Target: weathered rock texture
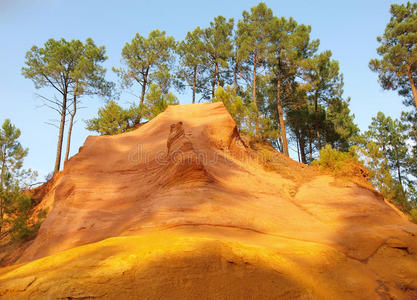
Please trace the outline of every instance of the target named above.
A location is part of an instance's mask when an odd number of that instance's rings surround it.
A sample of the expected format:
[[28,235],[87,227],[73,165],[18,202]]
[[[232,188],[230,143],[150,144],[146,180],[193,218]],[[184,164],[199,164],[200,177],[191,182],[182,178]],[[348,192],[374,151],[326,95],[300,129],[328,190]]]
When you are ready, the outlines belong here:
[[4,299],[417,299],[417,227],[366,184],[358,184],[326,175],[263,148],[251,147],[240,138],[234,122],[221,103],[171,106],[162,114],[134,131],[114,136],[90,136],[78,153],[67,162],[63,171],[43,191],[39,209],[46,208],[50,211],[36,238],[23,252],[16,264],[0,269],[0,297]]

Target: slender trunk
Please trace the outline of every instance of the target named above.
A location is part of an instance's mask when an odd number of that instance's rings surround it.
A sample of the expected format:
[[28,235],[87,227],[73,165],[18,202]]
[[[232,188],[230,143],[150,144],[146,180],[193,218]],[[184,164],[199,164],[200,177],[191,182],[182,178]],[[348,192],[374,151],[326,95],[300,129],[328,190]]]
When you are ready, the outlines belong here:
[[297,152],[298,162],[302,161],[300,159],[300,150],[298,138],[296,142],[297,142]]
[[414,81],[413,76],[411,71],[411,67],[407,62],[407,71],[411,88],[416,108],[417,108],[417,90]]
[[0,234],[2,233],[3,223],[3,214],[4,216],[3,207],[3,200],[4,199],[0,198]]
[[305,142],[303,137],[299,134],[298,135],[298,139],[300,150],[301,162],[305,164],[307,164],[306,156],[305,151]]
[[143,76],[143,81],[141,94],[140,101],[140,106],[142,106],[144,101],[146,89],[148,78],[149,70],[149,66],[148,66]]
[[[4,204],[2,196],[2,194],[0,194],[0,233],[2,233],[3,224],[4,216]],[[0,192],[4,191],[3,190],[4,179],[5,167],[5,162],[6,161],[2,160],[2,164],[0,178]],[[5,151],[1,151],[3,152],[3,155],[5,155]]]
[[3,204],[3,200],[1,197],[0,199],[0,235],[2,232],[3,224],[4,216],[3,218],[4,214]]
[[399,181],[402,191],[403,189],[402,178],[401,173],[399,161],[397,161],[397,169]]
[[195,101],[196,88],[197,72],[197,66],[194,66],[194,70],[193,83],[193,95],[192,102],[194,105]]
[[212,98],[214,98],[215,92],[215,90],[216,76],[215,72],[214,72],[212,80]]
[[234,91],[237,96],[237,80],[238,66],[238,62],[236,61],[234,68]]
[[74,94],[73,105],[73,111],[70,118],[68,132],[66,149],[65,160],[63,161],[67,161],[69,159],[69,155],[70,149],[71,139],[73,124],[74,118],[76,114],[77,110],[77,96],[78,95]]
[[315,104],[315,123],[316,134],[318,142],[318,146],[319,152],[321,149],[321,140],[319,128],[319,122],[318,105],[318,100],[316,95]]
[[61,114],[61,118],[59,130],[59,134],[57,146],[56,157],[55,165],[54,170],[54,174],[56,174],[60,169],[61,158],[62,148],[64,133],[65,121],[66,117],[67,99],[67,93],[65,90],[63,97],[62,107]]
[[215,68],[215,75],[217,84],[217,88],[220,87],[219,71],[218,63],[216,63]]
[[283,153],[283,147],[282,138],[280,138],[282,137],[278,138],[279,146],[279,152]]
[[1,170],[0,179],[0,191],[3,191],[4,178],[5,170],[5,153],[4,148],[2,152],[4,156],[3,157]]
[[312,141],[310,137],[309,139],[309,161],[310,165],[313,160],[312,153],[313,152],[312,147]]
[[253,85],[252,92],[253,100],[255,104],[256,108],[257,106],[256,89],[256,77],[257,59],[257,52],[255,48],[254,55],[253,72]]
[[281,98],[281,71],[278,67],[277,82],[277,87],[276,85],[277,91],[277,96],[276,94],[277,100],[277,107],[278,115],[280,126],[281,135],[283,142],[283,146],[284,154],[289,157],[288,144],[286,134],[285,122],[284,121],[282,105]]

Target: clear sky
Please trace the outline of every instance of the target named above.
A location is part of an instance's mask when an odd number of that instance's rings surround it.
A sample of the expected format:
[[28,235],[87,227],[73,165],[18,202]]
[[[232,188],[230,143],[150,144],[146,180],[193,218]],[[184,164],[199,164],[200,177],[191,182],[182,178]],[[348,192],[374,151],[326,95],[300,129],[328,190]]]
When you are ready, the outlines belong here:
[[[107,79],[117,81],[116,75],[111,71],[111,66],[120,66],[121,49],[137,32],[145,36],[152,30],[158,28],[165,31],[179,40],[183,39],[186,33],[197,26],[206,27],[213,18],[218,15],[239,19],[243,10],[248,10],[260,1],[244,0],[236,1],[224,0],[198,1],[194,0],[158,1],[70,0],[0,0],[0,35],[2,42],[0,49],[0,122],[9,117],[22,132],[21,143],[30,150],[24,167],[39,170],[40,180],[53,169],[55,158],[58,129],[45,123],[59,118],[54,111],[41,106],[42,102],[36,97],[36,93],[46,93],[46,90],[36,90],[32,82],[24,78],[21,74],[25,53],[34,45],[41,46],[48,38],[85,39],[91,36],[98,46],[105,45],[109,59],[105,64],[108,69]],[[332,0],[277,0],[265,1],[277,16],[294,17],[297,22],[312,25],[312,38],[319,38],[321,42],[320,50],[332,50],[334,58],[338,60],[345,79],[345,96],[351,96],[351,109],[361,130],[366,130],[372,118],[379,110],[393,117],[398,117],[404,108],[398,95],[394,92],[383,91],[377,82],[377,75],[369,70],[368,63],[370,59],[376,57],[376,36],[381,35],[389,18],[389,8],[391,3],[403,3],[407,1],[364,0],[336,1]],[[96,115],[97,109],[104,104],[104,99],[84,98],[83,107],[79,112],[73,133],[71,155],[75,154],[91,132],[86,131],[84,121]],[[135,100],[128,92],[121,94],[119,102],[124,105]],[[181,103],[191,103],[190,94],[178,95]]]

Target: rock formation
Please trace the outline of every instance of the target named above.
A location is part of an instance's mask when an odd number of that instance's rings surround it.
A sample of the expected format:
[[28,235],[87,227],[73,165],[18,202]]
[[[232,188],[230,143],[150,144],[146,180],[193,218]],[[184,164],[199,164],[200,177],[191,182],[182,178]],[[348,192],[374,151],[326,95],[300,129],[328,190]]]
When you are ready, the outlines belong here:
[[272,150],[249,144],[240,137],[233,120],[221,103],[173,106],[146,124],[130,132],[113,136],[89,136],[80,151],[66,163],[63,171],[48,184],[41,188],[42,199],[38,209],[47,209],[49,213],[35,238],[14,264],[0,269],[0,299],[335,299],[417,299],[417,226],[387,202],[368,184],[337,178],[291,160]]

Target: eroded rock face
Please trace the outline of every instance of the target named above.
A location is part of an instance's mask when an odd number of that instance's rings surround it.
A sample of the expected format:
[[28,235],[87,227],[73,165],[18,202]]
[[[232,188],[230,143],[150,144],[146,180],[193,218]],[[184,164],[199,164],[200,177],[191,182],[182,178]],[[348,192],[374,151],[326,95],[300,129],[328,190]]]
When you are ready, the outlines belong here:
[[67,162],[64,169],[45,192],[40,206],[50,208],[50,213],[42,225],[37,237],[18,260],[21,264],[0,269],[0,296],[5,299],[91,298],[106,299],[196,299],[391,299],[417,299],[417,226],[387,203],[370,186],[345,182],[316,171],[276,153],[271,156],[262,149],[254,150],[240,137],[234,122],[221,103],[171,106],[162,114],[134,131],[116,136],[88,137],[80,152]]

